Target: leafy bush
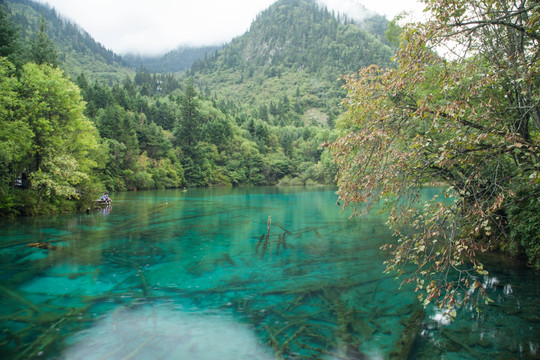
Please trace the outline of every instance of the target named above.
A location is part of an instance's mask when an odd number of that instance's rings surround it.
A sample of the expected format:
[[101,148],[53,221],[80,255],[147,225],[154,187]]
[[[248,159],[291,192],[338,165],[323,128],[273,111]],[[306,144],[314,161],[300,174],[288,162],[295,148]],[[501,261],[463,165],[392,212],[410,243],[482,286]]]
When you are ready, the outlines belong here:
[[520,192],[517,196],[518,198],[525,197],[525,200],[514,205],[509,208],[508,220],[510,229],[510,241],[504,250],[512,255],[525,255],[530,266],[540,270],[540,198],[527,198],[526,193]]

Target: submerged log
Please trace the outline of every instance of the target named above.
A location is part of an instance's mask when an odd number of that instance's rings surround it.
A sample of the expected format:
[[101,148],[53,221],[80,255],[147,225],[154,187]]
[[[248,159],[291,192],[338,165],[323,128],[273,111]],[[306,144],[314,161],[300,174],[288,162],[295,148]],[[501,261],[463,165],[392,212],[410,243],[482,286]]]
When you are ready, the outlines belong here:
[[263,241],[265,236],[264,232],[260,237],[256,245],[255,252],[255,254],[259,254],[258,253],[259,248]]
[[263,246],[263,250],[261,255],[261,259],[263,259],[265,254],[267,250],[269,245],[270,231],[271,220],[271,216],[268,216],[267,225],[267,231]]
[[291,342],[297,338],[306,328],[305,324],[298,329],[287,339],[282,343],[281,348],[281,353],[282,353],[286,354],[290,352],[290,346]]
[[143,292],[144,296],[148,296],[150,287],[146,279],[146,275],[145,277],[144,272],[141,267],[138,272],[139,277],[141,282],[141,288]]
[[24,305],[38,313],[42,313],[42,309],[32,302],[28,300],[17,292],[15,291],[0,285],[0,293],[15,300],[18,303]]
[[409,359],[414,343],[417,337],[421,330],[422,323],[424,319],[425,315],[425,311],[421,306],[417,306],[417,309],[413,313],[405,325],[403,331],[394,348],[389,355],[389,360],[405,360]]
[[263,325],[264,330],[267,332],[268,336],[268,343],[272,348],[274,351],[276,360],[277,359],[281,359],[283,358],[281,350],[281,347],[278,340],[275,337],[272,332],[272,331],[268,325]]
[[53,245],[49,242],[34,242],[36,243],[31,243],[26,246],[28,247],[32,247],[41,249],[52,250],[56,250],[57,248],[57,246]]
[[12,359],[16,360],[31,359],[39,357],[41,352],[49,346],[59,343],[61,338],[64,336],[61,331],[61,327],[67,327],[71,326],[75,323],[81,323],[80,315],[87,312],[90,306],[86,306],[82,308],[74,308],[65,313],[52,317],[54,318],[53,322],[49,322],[51,325],[46,329],[30,344],[23,344],[23,348],[18,351],[17,356]]
[[236,266],[236,264],[234,260],[232,259],[228,253],[224,253],[223,256],[224,260],[228,263],[233,266]]
[[481,358],[480,354],[473,349],[464,342],[454,338],[449,332],[444,329],[441,329],[441,334],[445,336],[448,340],[462,348],[470,354],[476,358]]
[[289,235],[292,235],[292,233],[288,230],[282,226],[278,224],[273,224],[283,230],[284,232],[285,233]]
[[8,340],[8,342],[4,344],[1,345],[6,347],[9,342],[14,342],[19,348],[22,344],[22,341],[20,335],[14,333],[9,329],[4,329],[3,332],[6,336]]

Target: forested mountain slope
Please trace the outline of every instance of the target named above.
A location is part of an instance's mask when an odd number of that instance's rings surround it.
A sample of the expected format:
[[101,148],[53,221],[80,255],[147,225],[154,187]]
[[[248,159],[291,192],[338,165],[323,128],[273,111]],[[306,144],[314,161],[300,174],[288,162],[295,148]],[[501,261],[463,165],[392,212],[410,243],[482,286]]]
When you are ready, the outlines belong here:
[[186,75],[193,78],[205,94],[250,106],[258,111],[258,116],[265,119],[270,112],[278,125],[299,124],[311,120],[326,123],[329,118],[331,122],[341,111],[340,103],[345,95],[338,80],[341,75],[355,72],[361,67],[376,64],[383,67],[390,66],[390,60],[395,51],[382,38],[380,29],[386,29],[388,24],[385,18],[378,16],[366,20],[365,28],[378,29],[378,33],[367,32],[362,26],[322,8],[314,0],[283,0],[275,3],[260,14],[250,27],[249,31],[206,59],[197,61]]
[[189,69],[198,59],[202,59],[218,50],[222,46],[202,46],[200,47],[180,47],[174,50],[168,52],[164,55],[154,56],[135,54],[128,54],[123,56],[125,61],[135,68],[144,68],[153,73],[178,73]]
[[71,21],[63,17],[50,7],[30,0],[6,0],[4,9],[11,21],[18,29],[23,42],[30,42],[39,31],[42,16],[46,23],[46,33],[55,44],[60,55],[61,66],[73,79],[83,71],[89,78],[102,81],[113,82],[124,79],[126,75],[133,76],[133,71],[128,63],[121,57],[94,40],[86,31]]

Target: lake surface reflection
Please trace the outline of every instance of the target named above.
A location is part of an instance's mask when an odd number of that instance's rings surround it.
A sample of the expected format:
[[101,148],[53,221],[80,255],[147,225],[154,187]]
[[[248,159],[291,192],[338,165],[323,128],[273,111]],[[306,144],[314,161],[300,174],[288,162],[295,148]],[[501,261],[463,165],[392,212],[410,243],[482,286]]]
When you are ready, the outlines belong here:
[[386,254],[378,249],[391,235],[385,226],[385,218],[377,215],[351,219],[336,206],[335,188],[284,188],[263,188],[174,190],[115,194],[112,208],[82,214],[26,219],[0,224],[0,275],[1,323],[0,346],[2,359],[404,359],[539,359],[540,327],[539,281],[535,273],[496,258],[487,259],[492,273],[483,280],[494,303],[478,312],[463,308],[453,324],[433,307],[423,310],[417,306],[413,289],[399,287],[399,281],[383,273]]

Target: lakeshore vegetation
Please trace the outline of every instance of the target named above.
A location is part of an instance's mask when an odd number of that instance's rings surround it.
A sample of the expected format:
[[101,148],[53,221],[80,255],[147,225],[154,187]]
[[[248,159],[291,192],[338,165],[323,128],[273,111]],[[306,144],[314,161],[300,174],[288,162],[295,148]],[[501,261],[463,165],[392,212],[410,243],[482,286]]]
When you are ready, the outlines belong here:
[[[396,57],[397,67],[388,70],[373,65],[347,78],[347,111],[337,124],[344,132],[331,146],[338,162],[340,196],[344,204],[364,211],[366,202],[383,201],[389,213],[389,222],[400,242],[384,246],[394,254],[387,263],[387,271],[405,273],[413,263],[415,270],[403,281],[414,284],[425,305],[435,300],[455,315],[454,306],[477,301],[483,290],[482,277],[488,273],[480,260],[483,252],[494,250],[525,257],[532,267],[540,270],[540,6],[536,1],[496,1],[433,0],[426,3],[430,18],[425,23],[408,25],[401,35],[401,47]],[[418,189],[428,181],[443,184],[445,192],[438,198],[421,200]]]

